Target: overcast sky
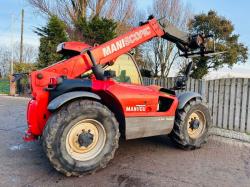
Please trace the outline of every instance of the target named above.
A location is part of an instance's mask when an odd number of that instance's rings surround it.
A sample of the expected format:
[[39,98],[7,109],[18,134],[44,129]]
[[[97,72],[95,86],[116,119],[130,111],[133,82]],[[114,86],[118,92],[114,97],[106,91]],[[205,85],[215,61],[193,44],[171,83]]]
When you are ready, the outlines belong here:
[[[24,34],[24,42],[37,47],[39,46],[39,38],[33,31],[35,27],[43,26],[46,22],[43,18],[36,14],[33,9],[29,6],[25,0],[9,0],[7,1],[1,1],[0,6],[0,45],[10,45],[12,41],[14,43],[19,41],[20,35],[20,20],[21,10],[23,7],[25,11]],[[249,9],[250,5],[250,1],[244,0],[231,1],[225,0],[209,0],[205,1],[201,0],[182,0],[186,3],[188,3],[191,9],[195,14],[197,13],[206,12],[211,9],[216,10],[218,14],[224,16],[232,21],[234,25],[235,29],[235,33],[240,34],[240,41],[247,45],[250,49],[250,11]],[[213,76],[220,76],[226,74],[232,73],[241,76],[246,76],[250,77],[250,59],[246,64],[242,65],[237,65],[231,70],[224,68],[217,72],[213,72],[209,75]],[[137,5],[142,9],[148,9],[146,8],[152,4],[152,0],[137,0]]]

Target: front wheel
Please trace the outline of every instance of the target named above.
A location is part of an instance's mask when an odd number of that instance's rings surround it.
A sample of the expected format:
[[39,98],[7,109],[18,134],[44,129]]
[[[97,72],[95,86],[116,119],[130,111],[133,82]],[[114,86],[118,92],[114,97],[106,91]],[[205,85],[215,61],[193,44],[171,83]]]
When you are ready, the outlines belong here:
[[118,123],[113,114],[109,109],[100,103],[90,100],[77,100],[65,105],[51,116],[47,123],[43,133],[43,146],[47,156],[56,170],[63,173],[68,176],[79,176],[84,174],[93,172],[101,168],[104,168],[113,157],[118,145],[119,136]]
[[199,98],[197,98],[188,102],[184,107],[184,108],[176,111],[176,116],[175,120],[174,127],[170,135],[171,139],[180,147],[184,149],[194,149],[199,148],[203,145],[202,144],[206,143],[208,136],[208,130],[211,125],[211,117],[209,111],[209,109],[203,104]]

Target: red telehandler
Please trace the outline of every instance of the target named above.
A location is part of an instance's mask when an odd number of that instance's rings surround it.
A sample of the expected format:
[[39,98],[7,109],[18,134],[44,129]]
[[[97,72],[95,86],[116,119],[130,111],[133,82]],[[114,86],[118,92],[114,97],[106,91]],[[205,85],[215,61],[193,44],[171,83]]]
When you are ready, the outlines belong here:
[[[113,157],[117,149],[120,134],[127,139],[131,139],[168,134],[177,145],[185,149],[192,149],[199,148],[208,138],[208,129],[211,124],[211,119],[208,108],[204,105],[200,94],[191,92],[183,92],[177,95],[175,90],[183,88],[193,64],[188,65],[185,75],[176,81],[176,86],[170,89],[153,86],[146,86],[133,84],[121,83],[114,80],[115,73],[110,70],[105,72],[105,68],[113,64],[116,58],[137,46],[155,37],[160,37],[174,43],[181,52],[181,56],[187,57],[195,55],[203,56],[213,52],[206,49],[206,43],[208,36],[202,34],[190,35],[179,30],[170,24],[165,25],[161,23],[152,16],[145,22],[141,22],[140,26],[112,40],[98,46],[93,47],[81,42],[65,42],[58,45],[57,51],[68,58],[41,70],[34,71],[30,75],[32,98],[29,102],[27,110],[27,117],[28,129],[24,138],[27,142],[42,136],[44,150],[53,167],[67,176],[80,176],[87,173],[91,173],[106,166]],[[92,72],[86,77],[81,76],[87,72]]]

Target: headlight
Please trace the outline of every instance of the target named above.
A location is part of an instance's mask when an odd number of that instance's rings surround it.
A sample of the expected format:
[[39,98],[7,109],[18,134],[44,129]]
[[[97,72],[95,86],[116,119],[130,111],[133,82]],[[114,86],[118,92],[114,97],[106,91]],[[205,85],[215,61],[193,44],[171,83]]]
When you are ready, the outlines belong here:
[[56,51],[58,53],[60,53],[64,48],[64,43],[61,43],[57,46]]

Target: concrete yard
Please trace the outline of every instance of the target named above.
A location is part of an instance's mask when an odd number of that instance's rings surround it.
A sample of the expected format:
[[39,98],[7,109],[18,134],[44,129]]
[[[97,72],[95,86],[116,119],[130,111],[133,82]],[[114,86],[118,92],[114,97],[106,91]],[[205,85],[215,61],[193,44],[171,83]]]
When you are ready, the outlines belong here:
[[110,162],[106,168],[94,174],[85,176],[80,178],[72,177],[66,177],[56,171],[51,167],[42,150],[41,141],[28,143],[23,142],[22,137],[26,127],[26,111],[27,99],[4,96],[0,96],[0,186],[85,186],[187,186],[250,186],[250,144],[216,136],[210,136],[209,141],[204,147],[198,150],[190,151],[184,151],[175,147],[167,137],[160,137],[146,138],[121,142],[114,159]]

